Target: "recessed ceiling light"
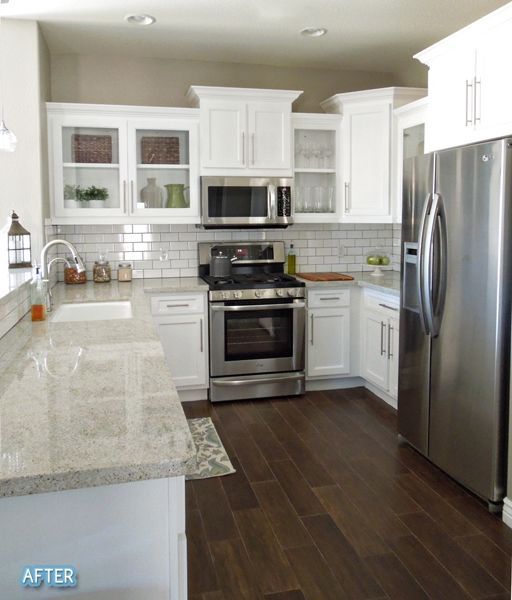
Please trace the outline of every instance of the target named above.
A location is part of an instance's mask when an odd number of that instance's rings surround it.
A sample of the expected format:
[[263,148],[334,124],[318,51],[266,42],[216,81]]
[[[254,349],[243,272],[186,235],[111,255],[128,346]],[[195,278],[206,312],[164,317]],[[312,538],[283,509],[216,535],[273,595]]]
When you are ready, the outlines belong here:
[[326,34],[328,29],[324,28],[309,27],[300,31],[300,34],[307,37],[320,37]]
[[128,15],[124,18],[130,23],[136,25],[143,26],[147,26],[156,22],[156,18],[150,15],[142,14],[140,15],[136,14]]

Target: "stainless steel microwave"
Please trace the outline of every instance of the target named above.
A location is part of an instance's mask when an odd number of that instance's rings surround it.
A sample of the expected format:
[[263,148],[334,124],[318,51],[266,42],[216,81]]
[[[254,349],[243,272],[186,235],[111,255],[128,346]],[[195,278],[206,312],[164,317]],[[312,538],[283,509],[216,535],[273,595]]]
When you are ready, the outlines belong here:
[[201,223],[205,228],[286,227],[293,223],[293,178],[231,177],[201,177],[201,198],[202,216]]

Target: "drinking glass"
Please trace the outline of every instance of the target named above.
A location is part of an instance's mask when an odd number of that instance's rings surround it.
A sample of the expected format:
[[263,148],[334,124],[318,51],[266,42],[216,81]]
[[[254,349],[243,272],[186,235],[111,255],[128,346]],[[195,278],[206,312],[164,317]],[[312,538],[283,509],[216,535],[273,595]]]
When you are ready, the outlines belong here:
[[304,193],[303,198],[303,212],[308,213],[314,212],[314,208],[312,200],[311,188],[309,187],[304,187],[303,189]]
[[326,212],[333,213],[335,212],[334,201],[334,187],[331,186],[326,188]]
[[324,205],[324,201],[325,189],[323,186],[315,186],[314,189],[314,209],[313,207],[314,212],[320,213],[325,211]]
[[301,186],[296,186],[295,191],[295,211],[296,213],[300,213],[304,212],[304,188]]

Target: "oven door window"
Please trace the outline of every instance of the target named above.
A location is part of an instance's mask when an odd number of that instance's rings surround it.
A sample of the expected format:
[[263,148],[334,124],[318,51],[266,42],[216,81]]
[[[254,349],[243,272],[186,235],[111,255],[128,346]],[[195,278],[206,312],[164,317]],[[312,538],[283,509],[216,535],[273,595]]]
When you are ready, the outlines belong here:
[[208,186],[208,217],[213,218],[268,217],[268,190],[266,186]]
[[225,361],[231,361],[285,357],[291,357],[293,353],[293,310],[284,309],[275,310],[267,309],[244,312],[231,312],[225,313]]

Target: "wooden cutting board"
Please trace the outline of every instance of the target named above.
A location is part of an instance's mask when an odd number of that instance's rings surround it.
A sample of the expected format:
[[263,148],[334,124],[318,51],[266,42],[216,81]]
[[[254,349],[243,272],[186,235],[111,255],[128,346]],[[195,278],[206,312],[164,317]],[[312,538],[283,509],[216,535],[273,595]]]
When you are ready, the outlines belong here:
[[296,273],[297,276],[307,280],[314,281],[350,281],[354,279],[352,276],[340,273],[326,272],[314,272],[310,273]]

